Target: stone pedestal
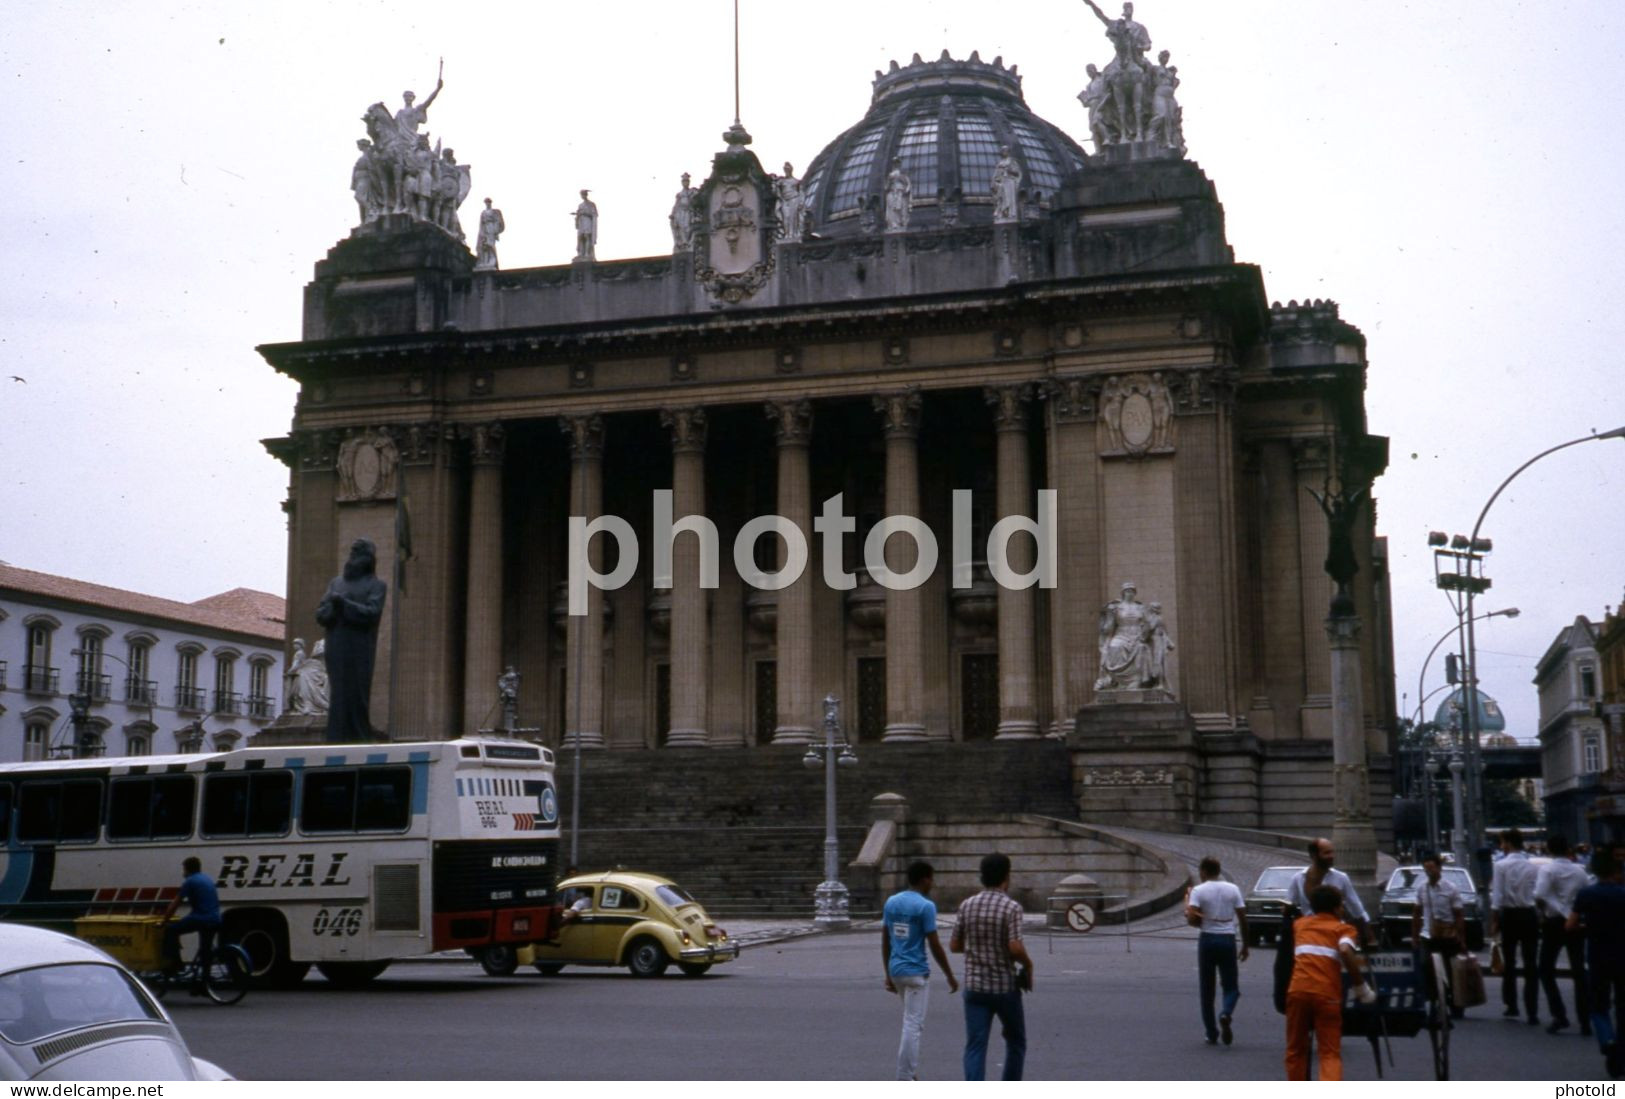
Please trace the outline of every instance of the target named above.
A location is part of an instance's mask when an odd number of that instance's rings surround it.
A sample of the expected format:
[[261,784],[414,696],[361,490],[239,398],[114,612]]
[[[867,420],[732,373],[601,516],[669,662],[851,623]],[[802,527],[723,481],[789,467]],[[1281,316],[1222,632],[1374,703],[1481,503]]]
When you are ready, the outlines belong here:
[[[1131,702],[1113,700],[1083,706],[1077,713],[1074,730],[1066,737],[1071,760],[1073,792],[1082,820],[1128,818],[1165,821],[1195,820],[1201,761],[1195,725],[1185,707],[1170,700]],[[1166,692],[1121,691],[1102,693],[1117,696],[1156,694],[1166,697]]]
[[1331,660],[1334,818],[1331,838],[1337,851],[1338,863],[1360,892],[1372,896],[1377,876],[1376,843],[1370,811],[1370,785],[1363,719],[1360,642],[1361,620],[1350,615],[1329,617],[1325,623]]
[[249,740],[247,746],[257,747],[295,746],[325,744],[326,738],[327,714],[289,714],[285,713],[276,718],[270,725],[254,734]]

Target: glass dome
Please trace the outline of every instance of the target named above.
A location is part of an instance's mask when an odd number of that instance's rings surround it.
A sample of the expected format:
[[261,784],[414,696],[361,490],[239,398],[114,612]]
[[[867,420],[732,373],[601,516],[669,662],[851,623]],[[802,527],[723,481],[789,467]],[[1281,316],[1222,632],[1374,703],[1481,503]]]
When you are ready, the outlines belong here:
[[945,51],[936,62],[923,62],[917,53],[906,68],[893,62],[889,73],[876,72],[872,105],[863,119],[834,140],[814,159],[804,176],[813,233],[825,237],[846,237],[865,231],[862,207],[883,192],[892,157],[900,157],[914,192],[911,228],[933,228],[951,225],[989,225],[992,221],[991,175],[1006,145],[1023,170],[1022,189],[1036,193],[1042,210],[1065,178],[1082,167],[1087,154],[1069,136],[1027,109],[1015,65],[1006,69],[1001,57],[987,64],[974,52],[966,61],[955,61]]
[[[1506,730],[1506,720],[1501,709],[1495,700],[1481,691],[1474,690],[1474,695],[1478,702],[1477,717],[1477,727],[1481,733],[1496,733]],[[1464,715],[1463,688],[1457,687],[1439,704],[1434,716],[1434,722],[1443,728],[1462,727]]]

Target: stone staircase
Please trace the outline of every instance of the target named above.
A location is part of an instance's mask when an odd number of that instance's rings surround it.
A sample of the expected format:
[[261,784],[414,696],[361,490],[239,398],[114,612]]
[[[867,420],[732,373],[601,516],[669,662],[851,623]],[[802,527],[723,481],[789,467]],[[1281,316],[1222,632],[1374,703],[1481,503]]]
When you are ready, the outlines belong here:
[[[678,882],[718,917],[756,918],[810,913],[814,888],[822,881],[824,822],[824,771],[802,765],[803,748],[786,746],[741,749],[597,751],[583,753],[579,863],[583,870],[622,867],[659,873]],[[898,793],[909,799],[911,825],[926,829],[951,824],[1008,820],[1019,813],[1073,819],[1068,754],[1060,742],[1043,740],[953,744],[858,744],[858,765],[839,768],[837,818],[842,877],[868,831],[870,801],[880,793]],[[568,829],[573,782],[573,752],[562,751],[557,775],[563,819]],[[874,915],[882,898],[860,883],[852,898],[854,915]]]

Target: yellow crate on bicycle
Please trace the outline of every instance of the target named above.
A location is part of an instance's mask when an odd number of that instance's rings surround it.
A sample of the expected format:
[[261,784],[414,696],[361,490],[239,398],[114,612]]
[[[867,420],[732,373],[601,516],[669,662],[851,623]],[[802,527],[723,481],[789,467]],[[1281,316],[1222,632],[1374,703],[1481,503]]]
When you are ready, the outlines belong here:
[[167,920],[162,916],[133,916],[99,915],[75,919],[75,936],[101,949],[136,972],[149,972],[162,968],[163,928]]

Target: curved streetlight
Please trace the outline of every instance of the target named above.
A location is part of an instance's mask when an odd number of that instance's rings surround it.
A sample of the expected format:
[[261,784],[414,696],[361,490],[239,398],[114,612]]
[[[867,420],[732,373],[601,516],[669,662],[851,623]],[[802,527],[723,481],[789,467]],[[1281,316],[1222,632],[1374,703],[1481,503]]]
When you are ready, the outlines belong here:
[[[1481,510],[1467,540],[1468,558],[1468,576],[1470,581],[1472,554],[1480,545],[1479,534],[1488,512],[1505,489],[1530,466],[1556,452],[1591,441],[1625,437],[1625,425],[1603,433],[1594,433],[1561,443],[1546,449],[1526,461],[1505,478],[1490,496]],[[1465,586],[1466,665],[1463,671],[1464,686],[1472,691],[1475,703],[1477,696],[1476,659],[1476,642],[1474,626],[1473,603],[1477,585],[1470,582]],[[1465,742],[1471,755],[1472,775],[1479,764],[1477,704],[1466,706],[1463,729]],[[1482,787],[1478,785],[1473,807],[1475,828],[1481,829],[1483,822],[1475,818],[1482,812]],[[1472,838],[1474,845],[1481,839],[1475,834]]]
[[[1422,718],[1426,698],[1437,691],[1424,694],[1425,675],[1433,656],[1445,641],[1462,630],[1466,623],[1459,622],[1438,638],[1424,659],[1418,679],[1418,696],[1419,700],[1415,720],[1419,724]],[[1516,607],[1511,607],[1484,613],[1478,616],[1478,621],[1495,617],[1517,618],[1522,611]]]

